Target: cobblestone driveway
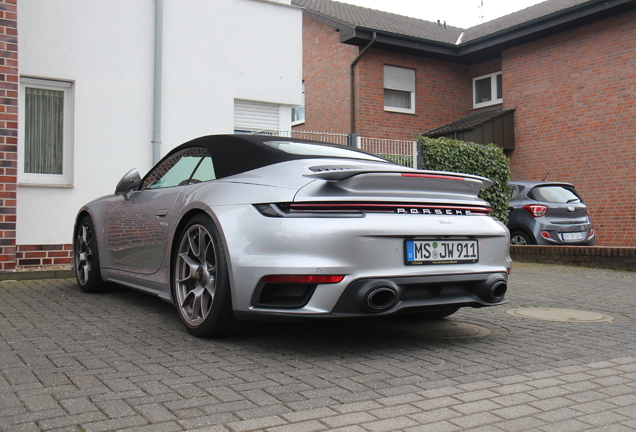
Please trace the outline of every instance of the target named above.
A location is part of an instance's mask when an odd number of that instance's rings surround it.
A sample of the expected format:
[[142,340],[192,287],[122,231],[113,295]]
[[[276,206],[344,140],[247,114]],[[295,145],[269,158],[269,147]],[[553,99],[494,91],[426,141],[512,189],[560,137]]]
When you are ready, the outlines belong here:
[[[352,322],[264,324],[252,335],[219,340],[196,339],[184,331],[173,307],[153,297],[125,289],[99,295],[82,294],[72,280],[0,282],[0,431],[64,431],[300,431],[522,431],[636,430],[636,273],[541,265],[515,264],[509,291],[510,305],[487,309],[463,309],[448,319],[448,324],[465,323],[491,330],[489,335],[472,338],[425,338],[385,332],[377,322]],[[611,315],[614,321],[592,323],[543,321],[512,316],[506,310],[529,307],[577,309]]]

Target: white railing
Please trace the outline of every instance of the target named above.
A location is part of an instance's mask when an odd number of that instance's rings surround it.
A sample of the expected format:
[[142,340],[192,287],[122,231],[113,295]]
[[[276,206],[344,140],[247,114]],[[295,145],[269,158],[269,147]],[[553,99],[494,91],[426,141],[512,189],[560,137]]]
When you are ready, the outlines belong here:
[[414,168],[417,168],[417,145],[416,141],[412,141],[385,139],[376,138],[358,137],[358,148],[363,150],[394,161],[402,165]]
[[262,135],[282,136],[285,137],[298,138],[314,140],[326,142],[334,144],[344,145],[348,145],[348,134],[327,132],[307,131],[299,131],[295,130],[289,131],[261,130],[251,134]]
[[[408,167],[417,168],[417,142],[413,141],[384,139],[379,138],[359,137],[356,137],[356,147],[363,150],[391,160]],[[252,133],[254,134],[280,136],[315,140],[342,145],[347,145],[349,140],[349,134],[311,131],[284,131],[265,130]]]

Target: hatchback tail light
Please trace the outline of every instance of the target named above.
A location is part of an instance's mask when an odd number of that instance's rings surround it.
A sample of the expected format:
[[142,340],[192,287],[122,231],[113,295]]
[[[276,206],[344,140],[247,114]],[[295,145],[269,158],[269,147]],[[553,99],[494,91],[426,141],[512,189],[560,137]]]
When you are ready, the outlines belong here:
[[548,211],[548,207],[543,205],[527,205],[523,206],[523,210],[524,209],[530,213],[533,217],[539,217],[544,216],[547,212]]

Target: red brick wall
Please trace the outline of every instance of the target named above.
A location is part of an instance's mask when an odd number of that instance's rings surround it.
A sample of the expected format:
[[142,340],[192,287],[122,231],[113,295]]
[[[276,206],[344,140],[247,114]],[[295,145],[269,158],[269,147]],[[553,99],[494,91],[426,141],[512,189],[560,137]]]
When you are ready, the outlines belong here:
[[[356,102],[358,109],[356,122],[357,132],[360,136],[412,140],[422,133],[466,115],[471,105],[471,83],[467,66],[386,51],[370,49],[357,65]],[[384,64],[414,69],[416,82],[415,97],[415,114],[407,114],[384,111]]]
[[498,72],[502,70],[502,62],[501,58],[497,58],[491,60],[472,65],[471,65],[469,70],[471,81],[471,87],[472,85],[472,78],[492,73]]
[[358,48],[356,47],[339,43],[339,33],[332,27],[312,19],[303,17],[303,78],[305,85],[305,123],[301,126],[293,128],[297,130],[349,133],[349,65],[358,54]]
[[[412,140],[424,131],[440,126],[465,115],[471,106],[471,83],[467,66],[438,61],[370,48],[355,66],[356,132],[359,136]],[[349,66],[361,50],[356,47],[339,43],[339,34],[330,26],[305,17],[303,21],[303,78],[305,82],[306,109],[304,125],[293,128],[298,130],[323,131],[345,133],[350,132],[350,104]],[[416,69],[416,114],[384,112],[383,64]]]
[[511,156],[512,179],[541,179],[549,172],[548,180],[559,180],[574,183],[590,208],[590,213],[597,230],[597,245],[634,246],[636,242],[636,46],[636,10],[628,13],[507,50],[502,55],[504,106],[508,108],[516,107],[515,120],[516,149]]
[[17,172],[18,76],[17,16],[17,0],[0,0],[0,271],[14,269],[16,264],[16,202]]
[[33,267],[63,265],[72,264],[72,244],[64,245],[18,245],[16,254],[17,266],[26,268]]

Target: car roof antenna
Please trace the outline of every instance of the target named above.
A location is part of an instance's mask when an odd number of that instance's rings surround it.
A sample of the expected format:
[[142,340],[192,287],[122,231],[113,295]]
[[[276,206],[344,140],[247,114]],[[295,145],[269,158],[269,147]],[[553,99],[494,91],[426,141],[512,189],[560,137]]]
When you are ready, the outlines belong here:
[[550,172],[548,171],[542,180],[543,181],[545,181],[548,176]]

